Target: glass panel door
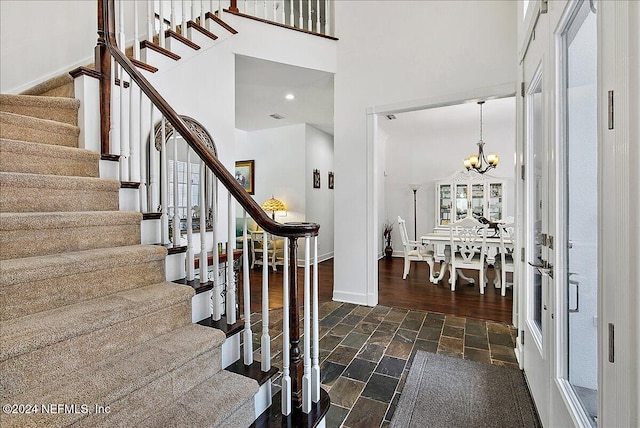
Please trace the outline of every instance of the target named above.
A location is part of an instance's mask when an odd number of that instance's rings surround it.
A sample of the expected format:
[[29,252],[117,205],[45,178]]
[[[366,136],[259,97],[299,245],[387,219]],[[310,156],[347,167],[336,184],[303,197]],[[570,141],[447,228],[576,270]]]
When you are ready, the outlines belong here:
[[489,189],[489,201],[488,205],[489,215],[489,221],[497,221],[503,218],[502,212],[503,206],[503,187],[501,183],[491,183]]
[[465,183],[465,185],[456,185],[456,221],[465,218],[468,214],[469,204],[468,197],[468,187]]
[[472,189],[471,198],[472,214],[475,217],[485,217],[484,206],[484,184],[473,184]]
[[[532,145],[531,160],[532,170],[530,174],[531,189],[528,199],[530,220],[529,225],[531,240],[530,264],[546,267],[543,254],[543,247],[545,243],[543,239],[543,209],[545,202],[543,195],[543,187],[546,183],[543,172],[545,162],[542,141],[544,131],[543,120],[542,75],[537,75],[536,80],[532,83],[533,89],[528,99],[531,118],[529,132]],[[547,308],[543,305],[543,283],[540,269],[533,267],[529,267],[532,296],[532,305],[529,312],[529,318],[535,326],[533,333],[542,344],[543,329],[542,324],[542,311]]]
[[440,209],[439,216],[439,225],[444,226],[448,225],[451,221],[452,200],[451,197],[451,185],[441,185],[439,188],[439,199],[440,197],[439,205]]
[[597,31],[595,10],[590,10],[589,3],[585,1],[576,11],[563,36],[565,83],[565,165],[567,170],[565,175],[565,216],[566,228],[564,285],[566,292],[566,323],[567,333],[566,356],[567,370],[566,377],[592,426],[596,426],[598,411],[597,305],[598,295],[598,242],[597,238],[598,212],[598,187],[597,80]]

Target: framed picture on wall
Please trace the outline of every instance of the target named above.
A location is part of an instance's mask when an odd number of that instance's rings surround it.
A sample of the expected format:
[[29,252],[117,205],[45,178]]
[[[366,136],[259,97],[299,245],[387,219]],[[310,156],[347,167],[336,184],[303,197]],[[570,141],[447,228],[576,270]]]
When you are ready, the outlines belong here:
[[328,174],[328,188],[330,189],[334,189],[334,173],[333,171],[329,171]]
[[321,182],[320,177],[320,173],[318,169],[314,169],[313,174],[313,187],[316,188],[320,188],[320,184]]
[[235,178],[238,182],[249,194],[254,195],[254,187],[255,171],[254,160],[244,160],[242,161],[236,161],[235,166]]

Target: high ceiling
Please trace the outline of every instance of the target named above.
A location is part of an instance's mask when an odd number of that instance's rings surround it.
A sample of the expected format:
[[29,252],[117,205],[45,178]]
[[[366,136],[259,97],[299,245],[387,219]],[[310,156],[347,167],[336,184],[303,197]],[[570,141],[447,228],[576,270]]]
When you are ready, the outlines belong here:
[[[236,128],[247,131],[253,131],[302,123],[307,123],[333,136],[333,74],[254,58],[236,55]],[[288,94],[292,94],[296,97],[292,101],[284,98]],[[276,114],[284,119],[274,119],[269,115]]]

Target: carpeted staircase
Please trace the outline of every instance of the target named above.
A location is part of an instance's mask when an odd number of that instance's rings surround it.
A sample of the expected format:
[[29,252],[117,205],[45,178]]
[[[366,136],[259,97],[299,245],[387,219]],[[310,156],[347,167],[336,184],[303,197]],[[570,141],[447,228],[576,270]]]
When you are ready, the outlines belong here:
[[28,405],[15,411],[37,410],[35,414],[0,414],[0,427],[106,426],[194,427],[205,426],[246,427],[254,421],[254,397],[259,385],[254,381],[221,369],[221,345],[225,338],[223,332],[191,323],[192,288],[165,281],[165,247],[140,245],[140,213],[118,211],[119,182],[99,178],[99,154],[78,148],[77,112],[80,103],[72,97],[71,78],[63,77],[30,91],[28,95],[0,95],[0,389],[3,405]]

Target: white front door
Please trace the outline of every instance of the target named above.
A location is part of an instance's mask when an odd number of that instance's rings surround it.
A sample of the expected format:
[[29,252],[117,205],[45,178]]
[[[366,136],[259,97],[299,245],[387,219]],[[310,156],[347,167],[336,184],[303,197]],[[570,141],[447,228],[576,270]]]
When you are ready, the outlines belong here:
[[548,54],[548,15],[540,13],[534,31],[536,36],[531,39],[522,63],[524,83],[524,102],[522,111],[524,116],[524,143],[523,147],[524,181],[524,218],[522,231],[524,254],[523,274],[524,286],[521,295],[524,305],[519,315],[524,319],[520,323],[520,340],[524,342],[523,366],[529,387],[539,412],[542,423],[546,426],[549,419],[550,349],[552,341],[550,335],[550,309],[549,290],[552,285],[552,279],[549,273],[549,264],[552,259],[547,241],[552,229],[553,211],[553,169],[551,165],[551,139],[548,109],[552,108],[550,93],[553,75],[549,73]]

